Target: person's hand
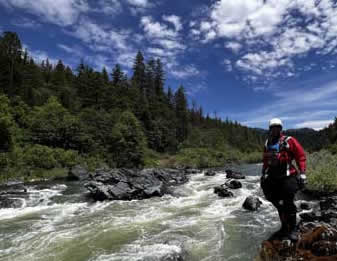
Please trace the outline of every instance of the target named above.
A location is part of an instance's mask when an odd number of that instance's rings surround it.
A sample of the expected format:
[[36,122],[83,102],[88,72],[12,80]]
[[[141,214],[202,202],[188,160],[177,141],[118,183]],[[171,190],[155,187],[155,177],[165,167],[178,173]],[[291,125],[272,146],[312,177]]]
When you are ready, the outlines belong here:
[[262,183],[265,182],[268,176],[268,174],[264,173],[262,173],[262,175],[260,179],[261,184]]
[[297,179],[300,190],[303,190],[307,184],[307,178],[305,173],[301,173],[297,175]]

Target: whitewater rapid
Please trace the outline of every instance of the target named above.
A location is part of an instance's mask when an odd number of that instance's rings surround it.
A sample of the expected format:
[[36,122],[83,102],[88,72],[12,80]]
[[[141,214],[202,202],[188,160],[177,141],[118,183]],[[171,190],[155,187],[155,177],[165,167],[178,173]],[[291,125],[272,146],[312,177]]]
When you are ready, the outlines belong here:
[[[213,191],[214,187],[224,183],[227,179],[224,171],[212,177],[206,176],[202,173],[191,175],[188,183],[175,188],[171,195],[143,200],[99,202],[88,201],[85,196],[86,192],[78,183],[69,183],[52,184],[44,188],[28,186],[29,197],[20,209],[0,209],[0,260],[27,261],[63,261],[157,261],[184,254],[186,261],[253,260],[262,241],[278,228],[278,220],[276,212],[270,203],[264,200],[259,184],[260,165],[247,165],[236,168],[246,174],[246,180],[241,180],[243,188],[231,191],[235,194],[233,198],[219,198]],[[259,196],[263,204],[258,212],[250,212],[241,208],[245,198],[251,195]]]

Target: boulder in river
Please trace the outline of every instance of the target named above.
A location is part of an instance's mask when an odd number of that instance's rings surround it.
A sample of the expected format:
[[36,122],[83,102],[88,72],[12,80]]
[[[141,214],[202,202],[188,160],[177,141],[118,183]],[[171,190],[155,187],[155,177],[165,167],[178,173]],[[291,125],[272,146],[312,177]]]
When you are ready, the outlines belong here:
[[240,181],[236,180],[230,180],[225,183],[225,184],[228,188],[233,189],[237,189],[242,188],[242,183]]
[[226,172],[226,178],[235,179],[245,179],[245,176],[239,172],[236,172],[232,170],[228,169],[224,171]]
[[23,199],[28,197],[27,189],[22,182],[12,182],[0,186],[0,208],[18,208],[22,207],[23,203]]
[[218,195],[220,197],[232,197],[235,195],[232,192],[227,189],[228,188],[223,185],[219,185],[221,186],[214,187],[214,193]]
[[98,170],[90,177],[93,179],[84,185],[89,191],[92,197],[96,200],[102,201],[103,200],[122,200],[143,199],[155,196],[161,196],[168,192],[168,186],[177,185],[187,182],[187,178],[184,171],[172,169],[146,169],[142,170],[120,169],[113,169],[109,170]]
[[19,198],[13,198],[2,196],[0,196],[0,208],[19,208],[23,206],[23,200]]
[[73,181],[79,181],[88,180],[89,176],[89,174],[88,170],[84,167],[80,165],[73,166],[75,167],[70,168],[68,174],[67,179]]
[[248,197],[247,197],[243,204],[243,208],[248,209],[246,210],[254,211],[258,210],[258,209],[262,204],[262,203],[258,197],[250,196]]
[[217,173],[213,170],[207,170],[204,175],[207,176],[215,176],[216,174]]

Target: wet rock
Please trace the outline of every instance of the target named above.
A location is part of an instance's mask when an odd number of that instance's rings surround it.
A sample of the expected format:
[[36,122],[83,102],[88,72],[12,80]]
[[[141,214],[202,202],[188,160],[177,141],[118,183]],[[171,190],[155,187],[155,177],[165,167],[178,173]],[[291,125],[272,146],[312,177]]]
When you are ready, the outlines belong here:
[[300,209],[305,210],[310,210],[312,208],[310,204],[311,203],[306,202],[302,202],[300,205]]
[[204,175],[207,176],[215,176],[216,174],[216,172],[212,170],[207,170]]
[[227,181],[225,184],[228,188],[233,189],[238,189],[242,187],[242,183],[240,181],[234,180],[229,180],[231,181]]
[[262,204],[262,203],[258,197],[250,196],[249,197],[248,196],[243,204],[243,208],[248,209],[246,210],[254,211],[258,210],[258,209]]
[[0,195],[23,195],[27,194],[27,189],[24,185],[23,183],[19,182],[9,182],[9,183],[2,185],[0,185]]
[[245,179],[245,176],[242,174],[238,172],[233,171],[229,169],[228,169],[224,172],[226,172],[226,178],[235,179]]
[[168,187],[185,183],[188,179],[184,171],[173,169],[146,169],[142,170],[120,169],[114,169],[110,170],[97,170],[91,177],[92,180],[85,184],[85,186],[89,191],[91,196],[96,200],[102,201],[103,200],[122,200],[143,199],[157,196],[161,196],[168,192]]
[[23,199],[26,199],[28,196],[27,189],[22,182],[11,182],[0,186],[0,208],[18,208],[22,207],[23,203]]
[[221,186],[214,187],[214,193],[218,195],[220,197],[224,197],[222,198],[228,197],[232,197],[235,195],[232,192],[227,189],[228,188],[223,185],[219,185]]
[[300,215],[300,219],[301,217],[302,221],[307,222],[312,222],[320,220],[321,216],[314,212],[308,212],[306,213],[301,213]]
[[[337,227],[336,229],[337,220],[335,217],[337,197],[330,197],[320,200],[319,209],[315,208],[310,212],[300,214],[301,218],[299,226],[299,242],[292,244],[290,248],[285,247],[282,242],[272,237],[262,243],[262,247],[259,256],[260,260],[264,261],[271,260],[291,261],[294,260],[320,260],[328,261],[337,260]],[[288,253],[286,258],[284,253]]]
[[84,167],[80,165],[73,166],[75,167],[70,168],[68,174],[67,179],[73,181],[79,181],[88,180],[89,178],[89,174],[88,170]]
[[186,170],[185,168],[185,173],[189,175],[190,174],[196,174],[202,172],[198,169],[194,169],[190,168],[192,169],[188,168]]
[[17,198],[9,198],[4,196],[0,196],[0,208],[19,208],[23,206],[23,201],[21,199]]

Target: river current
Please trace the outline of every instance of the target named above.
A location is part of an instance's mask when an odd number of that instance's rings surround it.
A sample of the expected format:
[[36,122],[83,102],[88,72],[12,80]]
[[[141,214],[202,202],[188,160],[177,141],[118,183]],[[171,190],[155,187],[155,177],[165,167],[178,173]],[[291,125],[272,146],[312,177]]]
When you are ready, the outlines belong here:
[[[249,164],[233,168],[246,175],[246,180],[241,180],[243,188],[231,191],[236,195],[232,198],[221,198],[212,192],[215,186],[226,183],[226,172],[221,172],[211,178],[201,173],[191,175],[188,183],[174,188],[172,195],[142,200],[98,202],[92,202],[86,198],[86,189],[78,182],[65,182],[28,185],[29,196],[23,203],[23,207],[18,209],[0,209],[0,261],[151,261],[170,260],[166,258],[184,253],[186,261],[227,261],[231,260],[252,261],[257,256],[261,242],[269,237],[279,226],[277,211],[263,197],[259,184],[260,165]],[[258,212],[250,212],[242,208],[243,201],[250,195],[259,196],[263,203]]]

